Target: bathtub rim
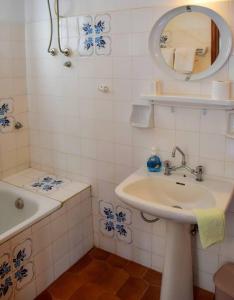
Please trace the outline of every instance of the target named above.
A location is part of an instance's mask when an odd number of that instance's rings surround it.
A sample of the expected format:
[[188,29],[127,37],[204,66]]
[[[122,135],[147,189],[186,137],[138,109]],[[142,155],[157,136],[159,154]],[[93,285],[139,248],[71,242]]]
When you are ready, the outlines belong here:
[[14,237],[26,229],[30,227],[34,224],[45,218],[50,215],[57,210],[62,207],[62,203],[59,201],[43,195],[30,191],[27,190],[21,187],[18,187],[8,183],[1,181],[0,182],[0,190],[3,186],[4,189],[13,191],[14,192],[19,192],[19,197],[25,198],[23,197],[32,198],[38,205],[38,209],[36,213],[31,216],[24,221],[14,226],[1,234],[0,235],[0,247],[6,242]]

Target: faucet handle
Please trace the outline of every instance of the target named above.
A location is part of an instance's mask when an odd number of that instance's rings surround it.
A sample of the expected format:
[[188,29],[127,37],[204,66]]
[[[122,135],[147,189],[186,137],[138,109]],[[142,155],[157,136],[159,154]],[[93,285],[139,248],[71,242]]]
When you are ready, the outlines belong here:
[[169,160],[165,160],[164,163],[165,171],[164,169],[164,174],[168,176],[169,175],[171,174],[171,161]]
[[203,181],[204,170],[204,166],[200,165],[198,166],[197,166],[195,170],[196,176],[196,180],[199,181]]
[[166,167],[170,167],[171,165],[171,161],[169,160],[165,160],[164,163],[165,168]]

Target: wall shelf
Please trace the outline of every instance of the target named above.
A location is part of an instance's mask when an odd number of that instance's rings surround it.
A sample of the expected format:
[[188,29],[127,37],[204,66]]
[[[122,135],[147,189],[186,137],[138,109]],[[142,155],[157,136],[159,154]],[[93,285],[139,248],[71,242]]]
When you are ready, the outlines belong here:
[[141,95],[141,100],[145,100],[149,101],[149,103],[163,106],[178,107],[183,107],[201,109],[213,109],[230,110],[234,110],[234,99],[216,100],[207,97],[203,97],[187,95]]

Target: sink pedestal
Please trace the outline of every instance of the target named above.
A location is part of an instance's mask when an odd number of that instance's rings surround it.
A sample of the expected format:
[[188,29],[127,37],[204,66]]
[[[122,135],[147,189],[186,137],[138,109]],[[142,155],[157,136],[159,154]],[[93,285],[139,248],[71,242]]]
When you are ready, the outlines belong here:
[[191,239],[190,228],[191,228],[189,224],[182,224],[171,221],[167,221],[167,233],[166,250],[165,259],[162,282],[161,296],[160,300],[193,300],[193,281],[192,262]]

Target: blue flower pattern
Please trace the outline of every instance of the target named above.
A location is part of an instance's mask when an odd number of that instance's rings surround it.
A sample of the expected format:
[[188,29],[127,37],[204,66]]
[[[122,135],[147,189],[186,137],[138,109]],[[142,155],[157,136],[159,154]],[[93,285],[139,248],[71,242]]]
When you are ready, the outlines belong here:
[[11,109],[9,109],[9,105],[5,103],[1,105],[3,106],[0,107],[0,115],[5,115],[7,113],[9,113],[7,112]]
[[[3,298],[7,297],[8,300],[16,287],[18,289],[24,288],[22,287],[30,281],[24,281],[24,279],[31,275],[32,279],[34,275],[33,268],[31,272],[30,267],[27,267],[27,264],[25,265],[26,260],[28,260],[30,256],[29,257],[26,249],[28,248],[26,247],[21,246],[21,247],[17,246],[17,252],[13,251],[12,262],[15,269],[13,274],[12,269],[10,261],[8,261],[8,258],[3,259],[0,266],[0,299]],[[6,256],[10,258],[10,254],[5,254],[2,258]],[[30,261],[28,265],[32,265],[32,269],[34,264]],[[13,283],[14,280],[14,285]],[[13,289],[10,288],[12,287]]]
[[124,225],[121,224],[117,224],[116,227],[117,232],[121,235],[126,237],[127,236],[127,232]]
[[13,285],[12,279],[9,275],[9,277],[5,279],[4,283],[1,283],[0,288],[0,298],[5,296],[7,293],[10,287]]
[[100,48],[105,48],[106,42],[103,37],[104,36],[97,36],[95,39],[96,48],[97,46],[100,50]]
[[94,26],[96,35],[97,34],[102,34],[100,33],[104,32],[105,26],[105,22],[101,20],[96,24]]
[[88,50],[92,47],[94,46],[93,39],[92,37],[89,37],[85,39],[84,46],[85,49]]
[[0,126],[5,127],[3,128],[10,126],[11,124],[11,123],[7,116],[6,116],[2,118],[0,118]]
[[21,266],[20,269],[18,269],[15,273],[15,279],[20,282],[26,277],[28,276],[28,270],[23,266]]
[[11,126],[14,119],[13,117],[8,116],[8,114],[11,110],[11,109],[8,102],[10,100],[6,100],[6,102],[3,101],[5,100],[2,100],[0,106],[0,128],[4,129]]
[[48,177],[45,177],[41,180],[33,183],[32,186],[34,188],[38,188],[42,190],[47,192],[53,190],[55,187],[60,185],[64,183],[63,182],[62,180],[57,180],[51,177],[47,176]]
[[109,208],[104,207],[104,213],[107,219],[114,219],[114,215],[113,211]]
[[26,253],[25,248],[24,248],[20,250],[17,254],[15,258],[13,258],[14,267],[17,268],[21,266],[22,262],[24,262],[24,261],[26,257]]
[[[86,37],[83,42],[83,46],[86,51],[91,50],[91,48],[95,46],[100,50],[100,49],[104,49],[107,47],[107,43],[104,36],[102,34],[105,32],[106,28],[106,21],[102,19],[100,19],[94,24],[95,25],[89,24],[93,22],[89,22],[82,24],[81,28],[83,32]],[[92,35],[94,34],[95,36]]]
[[122,223],[126,221],[126,213],[124,213],[121,211],[117,213],[116,214],[116,218],[117,222]]
[[0,264],[0,278],[2,279],[11,271],[11,267],[8,262],[4,261],[2,264],[1,266]]
[[108,236],[110,236],[110,233],[113,232],[115,233],[116,237],[120,238],[121,240],[126,241],[131,244],[131,231],[128,227],[127,224],[129,224],[129,216],[127,216],[127,210],[121,209],[118,208],[115,212],[111,204],[106,203],[106,205],[102,206],[101,207],[102,214],[105,218],[102,223],[104,227],[101,227],[106,231]]
[[113,222],[108,220],[108,221],[105,222],[105,228],[108,232],[113,231],[115,230],[114,223]]
[[93,33],[93,29],[91,24],[87,23],[83,24],[83,27],[82,28],[86,35],[92,34]]

